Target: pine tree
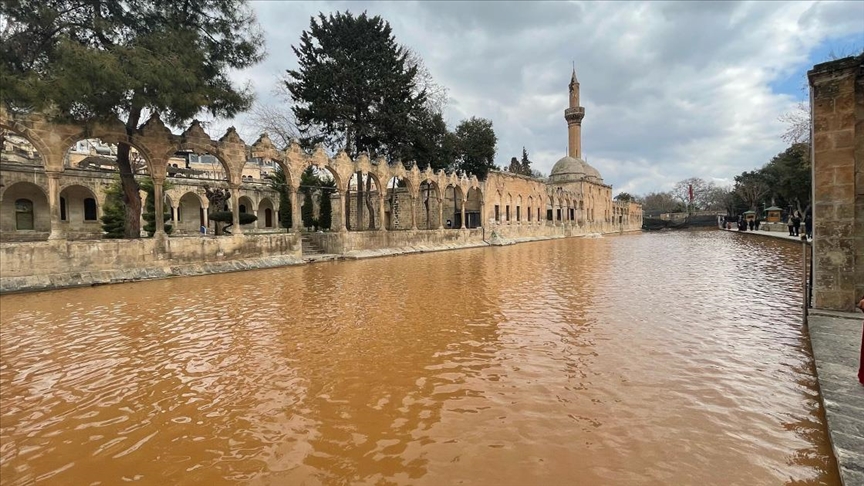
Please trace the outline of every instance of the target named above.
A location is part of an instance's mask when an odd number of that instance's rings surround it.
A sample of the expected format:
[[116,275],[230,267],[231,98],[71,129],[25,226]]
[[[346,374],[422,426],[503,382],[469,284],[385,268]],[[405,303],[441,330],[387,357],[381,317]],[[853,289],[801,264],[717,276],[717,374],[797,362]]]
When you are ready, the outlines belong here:
[[332,223],[332,206],[330,197],[335,191],[335,182],[331,179],[324,180],[321,180],[321,193],[320,212],[318,224],[321,229],[327,230],[331,229]]
[[528,153],[525,147],[523,145],[523,152],[521,162],[521,174],[525,175],[530,176],[532,175],[531,162],[528,157]]
[[[228,118],[249,107],[252,100],[252,90],[235,86],[228,73],[254,65],[263,58],[263,38],[253,13],[243,0],[190,0],[183,2],[140,0],[109,1],[47,0],[3,1],[0,11],[4,26],[0,44],[0,102],[13,111],[51,111],[57,118],[81,122],[112,120],[122,115],[127,135],[134,135],[148,112],[156,112],[171,125],[179,126],[204,110]],[[125,210],[125,233],[128,238],[139,238],[141,203],[138,184],[130,158],[130,145],[121,141],[118,145],[117,160],[122,190],[120,194]]]

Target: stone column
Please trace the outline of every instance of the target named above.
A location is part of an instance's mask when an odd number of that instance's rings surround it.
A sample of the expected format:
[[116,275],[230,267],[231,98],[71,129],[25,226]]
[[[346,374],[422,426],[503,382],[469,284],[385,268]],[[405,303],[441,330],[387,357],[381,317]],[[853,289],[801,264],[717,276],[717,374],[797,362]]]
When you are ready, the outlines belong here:
[[[378,231],[387,231],[385,214],[386,214],[385,200],[380,191],[377,197],[377,203],[379,210],[379,226]],[[391,212],[391,220],[393,219]]]
[[417,211],[416,205],[417,197],[416,197],[412,195],[411,198],[411,229],[413,230],[417,230],[418,228],[416,222],[416,209]]
[[[339,232],[347,232],[346,220],[348,216],[345,210],[345,194],[340,191],[336,191],[331,196],[331,207],[334,208],[332,216],[335,221],[332,221],[338,229]],[[333,198],[337,199],[337,204],[332,204]],[[334,210],[338,207],[338,211]]]
[[231,193],[232,220],[231,235],[239,235],[243,234],[242,228],[240,226],[240,214],[239,210],[240,184],[229,184]]
[[808,72],[812,118],[812,154],[813,240],[813,307],[853,313],[859,300],[864,294],[864,70],[861,56],[841,59],[817,65]]
[[299,233],[302,231],[303,225],[301,208],[299,202],[299,189],[291,187],[289,189],[289,198],[291,206],[292,224],[288,230],[295,233]]
[[48,178],[48,199],[50,214],[50,229],[49,240],[56,240],[65,239],[65,235],[61,224],[60,211],[60,181],[61,171],[45,171]]
[[207,205],[202,206],[204,215],[204,224],[205,228],[208,228],[208,233],[209,231],[209,204]]
[[179,205],[176,206],[172,205],[172,226],[176,232],[178,227],[178,223]]
[[154,212],[155,228],[154,237],[166,237],[164,222],[164,178],[152,177],[154,191]]
[[465,229],[467,228],[466,221],[466,216],[465,205],[467,200],[464,198],[462,199],[461,210],[461,229]]
[[438,200],[438,208],[439,224],[438,229],[444,229],[443,210],[443,201],[440,197]]

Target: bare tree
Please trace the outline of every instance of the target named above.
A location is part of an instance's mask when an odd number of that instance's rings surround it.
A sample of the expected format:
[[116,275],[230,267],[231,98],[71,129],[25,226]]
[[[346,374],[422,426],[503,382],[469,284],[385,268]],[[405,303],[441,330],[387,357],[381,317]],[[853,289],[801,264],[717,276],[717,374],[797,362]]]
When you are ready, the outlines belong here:
[[430,72],[426,66],[421,56],[411,48],[405,47],[406,54],[406,67],[417,67],[417,73],[416,78],[417,84],[414,89],[418,92],[426,90],[426,108],[433,113],[442,113],[448,101],[448,95],[447,88],[435,82]]
[[[792,111],[781,114],[777,119],[787,125],[787,128],[781,136],[783,141],[791,144],[798,143],[810,143],[811,112],[809,104],[805,102],[799,102]],[[864,46],[846,45],[830,51],[827,56],[824,62],[840,59],[847,57],[864,54]],[[803,93],[809,94],[809,84],[805,76],[801,89]]]
[[296,124],[296,119],[292,110],[293,100],[284,82],[280,79],[273,90],[273,94],[278,100],[277,104],[264,104],[260,102],[255,103],[249,113],[249,122],[254,130],[260,133],[267,133],[273,142],[280,148],[287,147],[293,139],[298,139],[300,134]]
[[758,206],[759,202],[769,193],[769,187],[763,182],[753,177],[749,177],[739,181],[735,189],[736,193],[746,202],[751,210],[755,210]]

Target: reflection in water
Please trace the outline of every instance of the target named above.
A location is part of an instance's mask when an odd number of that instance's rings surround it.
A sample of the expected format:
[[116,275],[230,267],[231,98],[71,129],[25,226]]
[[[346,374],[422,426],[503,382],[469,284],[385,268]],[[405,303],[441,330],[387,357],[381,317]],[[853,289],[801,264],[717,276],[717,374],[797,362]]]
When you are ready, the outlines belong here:
[[840,484],[827,441],[808,341],[796,316],[797,246],[714,231],[549,241],[519,245],[42,293],[0,297],[0,476],[5,484],[118,484],[421,484]]

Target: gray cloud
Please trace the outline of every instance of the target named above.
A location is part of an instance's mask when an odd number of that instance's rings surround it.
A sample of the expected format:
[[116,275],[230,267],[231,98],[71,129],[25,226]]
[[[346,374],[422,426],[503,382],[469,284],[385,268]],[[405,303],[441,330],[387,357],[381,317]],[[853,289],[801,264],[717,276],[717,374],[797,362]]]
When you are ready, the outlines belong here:
[[[810,53],[824,42],[852,34],[864,41],[864,2],[769,2],[735,3],[721,2],[622,3],[618,2],[421,2],[417,3],[335,2],[322,3],[252,2],[266,36],[269,57],[258,66],[233,76],[238,82],[250,82],[262,103],[278,103],[272,92],[279,76],[297,64],[290,45],[296,45],[312,14],[349,10],[382,16],[392,24],[397,41],[419,52],[436,81],[449,89],[450,102],[444,114],[451,126],[472,115],[491,119],[499,139],[497,163],[504,166],[526,146],[538,169],[547,172],[566,149],[566,125],[563,118],[571,64],[575,60],[586,116],[583,125],[583,148],[590,161],[617,190],[641,193],[669,188],[678,180],[694,176],[721,181],[761,165],[785,148],[780,136],[784,128],[776,119],[797,102],[791,95],[772,92],[770,83],[806,72]],[[234,123],[246,139],[257,137],[244,126],[244,115],[234,120],[212,122],[214,132]]]

